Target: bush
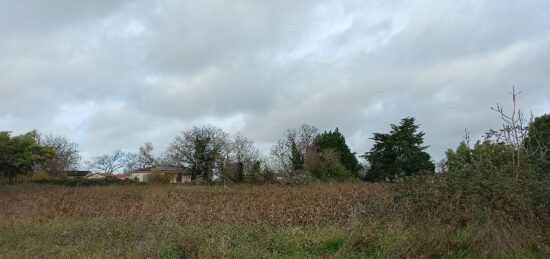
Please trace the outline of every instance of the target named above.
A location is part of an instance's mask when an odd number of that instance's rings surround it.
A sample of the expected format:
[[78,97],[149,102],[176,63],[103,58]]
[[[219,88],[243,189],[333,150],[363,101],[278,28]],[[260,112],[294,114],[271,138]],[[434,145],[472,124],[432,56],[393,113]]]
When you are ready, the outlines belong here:
[[272,184],[277,183],[277,177],[275,173],[269,169],[265,169],[263,170],[259,170],[248,175],[245,175],[245,179],[243,180],[247,183],[264,184]]
[[331,148],[328,148],[318,152],[309,152],[306,157],[304,165],[304,169],[298,173],[309,175],[321,181],[340,181],[351,180],[356,178],[355,172],[350,171],[344,166],[340,160],[340,156],[336,150]]
[[313,176],[306,173],[298,173],[296,174],[290,174],[283,176],[281,181],[279,182],[286,184],[304,184],[317,183],[321,181],[317,178]]
[[119,179],[115,177],[108,177],[101,179],[70,179],[50,178],[32,179],[28,182],[38,184],[49,184],[69,186],[73,187],[84,186],[101,186],[116,185],[139,184],[138,182],[130,180],[125,180]]
[[[398,215],[394,212],[386,214],[401,218],[408,226],[448,226],[451,233],[457,234],[466,229],[470,229],[468,241],[472,246],[483,244],[495,244],[492,254],[498,253],[500,248],[510,251],[517,251],[526,248],[543,253],[549,253],[550,246],[541,244],[541,239],[548,238],[550,222],[549,183],[548,178],[542,181],[538,172],[530,167],[518,168],[512,165],[495,168],[489,164],[480,164],[469,166],[443,174],[434,176],[410,178],[403,182],[393,185],[394,195],[394,203],[402,212]],[[516,179],[519,171],[520,178]],[[491,240],[498,236],[498,240]]]
[[148,181],[149,183],[158,184],[166,184],[170,183],[171,177],[170,175],[163,174],[157,173],[153,173],[148,176]]
[[34,173],[33,174],[31,178],[31,182],[33,180],[38,180],[49,179],[53,178],[47,171],[41,170]]

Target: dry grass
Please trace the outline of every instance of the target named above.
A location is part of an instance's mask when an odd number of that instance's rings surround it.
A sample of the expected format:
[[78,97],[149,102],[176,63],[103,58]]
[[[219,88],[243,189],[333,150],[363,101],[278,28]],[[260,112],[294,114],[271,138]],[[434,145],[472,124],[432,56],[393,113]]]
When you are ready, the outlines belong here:
[[114,257],[137,258],[151,257],[156,258],[302,258],[307,257],[346,258],[444,257],[451,258],[474,257],[544,257],[549,255],[547,235],[543,229],[536,229],[500,222],[492,222],[480,225],[466,225],[426,224],[430,219],[419,220],[412,224],[404,209],[411,204],[396,203],[391,189],[387,184],[351,183],[325,183],[297,186],[275,185],[242,185],[225,188],[220,186],[151,185],[145,186],[69,187],[49,185],[30,185],[0,186],[0,258],[60,258],[110,258]]
[[321,184],[298,186],[262,186],[244,185],[231,187],[185,186],[163,185],[94,187],[78,188],[38,185],[3,186],[0,192],[0,217],[4,219],[13,217],[34,220],[47,220],[57,218],[86,219],[122,219],[137,222],[158,222],[175,221],[179,224],[274,224],[278,225],[319,223],[328,222],[339,222],[351,219],[358,208],[363,204],[376,199],[387,199],[387,189],[383,184]]

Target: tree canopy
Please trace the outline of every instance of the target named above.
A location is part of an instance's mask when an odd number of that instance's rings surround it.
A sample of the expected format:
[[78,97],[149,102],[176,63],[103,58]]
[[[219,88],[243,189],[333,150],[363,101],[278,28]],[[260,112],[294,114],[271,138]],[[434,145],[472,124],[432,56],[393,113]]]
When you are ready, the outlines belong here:
[[29,174],[39,168],[47,160],[52,158],[55,154],[53,148],[48,146],[41,146],[37,140],[38,133],[35,130],[22,135],[12,137],[9,132],[0,132],[0,171],[3,178],[7,178],[9,182],[13,182],[15,177],[20,174]]
[[324,132],[318,135],[315,140],[314,143],[317,152],[321,153],[321,160],[327,160],[332,156],[327,153],[328,150],[332,150],[338,161],[345,169],[350,175],[357,177],[361,167],[354,153],[350,149],[346,142],[345,137],[340,132],[337,127],[334,131]]
[[78,148],[77,144],[70,141],[64,136],[58,136],[50,134],[46,135],[37,135],[37,141],[39,145],[53,148],[54,153],[53,157],[45,162],[43,169],[53,175],[59,175],[63,173],[63,171],[74,170],[78,169],[81,158]]
[[285,132],[284,137],[276,142],[271,151],[272,155],[275,159],[275,163],[280,170],[287,174],[296,175],[303,173],[304,166],[308,149],[312,148],[315,139],[318,134],[318,128],[304,124],[298,129],[289,129]]
[[219,171],[222,169],[228,154],[228,134],[221,129],[211,126],[202,127],[195,127],[191,130],[185,131],[172,142],[169,147],[166,154],[166,159],[169,164],[173,166],[178,166],[190,169],[192,181],[199,176],[204,180],[210,183],[213,179],[214,175],[214,171]]
[[433,172],[435,169],[434,163],[430,161],[430,155],[424,151],[428,146],[423,146],[425,132],[417,132],[420,126],[415,124],[415,119],[412,117],[408,117],[401,120],[399,125],[391,124],[391,131],[388,133],[375,133],[372,139],[375,142],[373,148],[363,156],[368,160],[370,167],[366,176],[366,180],[393,180],[402,176],[414,176],[423,172]]
[[529,126],[528,134],[525,140],[525,146],[532,154],[536,159],[540,159],[542,161],[550,161],[550,114],[546,114],[539,117],[535,118]]

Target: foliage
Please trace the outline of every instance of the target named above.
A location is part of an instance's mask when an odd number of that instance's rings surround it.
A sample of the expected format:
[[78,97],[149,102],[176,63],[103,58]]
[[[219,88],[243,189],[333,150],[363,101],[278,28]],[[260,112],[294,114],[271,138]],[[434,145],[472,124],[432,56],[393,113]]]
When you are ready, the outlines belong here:
[[39,170],[36,172],[34,172],[31,178],[31,181],[35,181],[48,180],[53,178],[47,171],[43,170]]
[[463,140],[456,149],[456,151],[452,149],[448,149],[445,154],[446,154],[446,159],[445,161],[447,169],[452,171],[461,169],[468,165],[472,163],[472,151]]
[[[274,171],[269,168],[270,167],[265,166],[261,169],[261,164],[259,161],[254,164],[253,170],[251,174],[249,174],[248,181],[248,182],[252,183],[261,184],[272,184],[277,182],[276,175]],[[245,178],[246,182],[247,178]]]
[[333,131],[325,132],[317,136],[315,140],[314,144],[317,149],[317,152],[321,152],[321,158],[327,156],[322,154],[325,150],[331,150],[336,153],[338,157],[339,163],[353,176],[357,177],[361,167],[354,153],[352,153],[345,140],[345,137],[340,133],[338,127]]
[[277,182],[276,177],[276,173],[267,166],[267,164],[257,159],[246,172],[241,182],[238,179],[238,175],[239,165],[236,163],[228,163],[224,169],[224,177],[225,177],[235,183],[265,184],[271,184]]
[[523,126],[523,116],[519,109],[515,108],[516,96],[515,91],[513,91],[514,109],[511,115],[505,115],[502,108],[499,106],[498,110],[504,123],[501,129],[495,130],[489,130],[484,141],[477,141],[472,149],[463,140],[455,151],[449,149],[446,153],[447,159],[447,167],[451,172],[463,169],[486,169],[498,171],[504,168],[512,170],[514,180],[519,181],[523,176],[523,179],[530,177],[533,173],[544,172],[550,165],[550,115],[545,115],[533,119],[528,128]]
[[402,119],[400,125],[391,125],[391,129],[390,133],[374,133],[373,139],[375,143],[372,149],[363,156],[369,161],[370,168],[366,176],[366,180],[394,180],[397,178],[405,176],[414,176],[424,173],[430,173],[435,170],[435,166],[430,160],[430,155],[424,151],[428,146],[422,146],[424,134],[423,132],[417,132],[419,126],[415,124],[415,119],[411,117]]
[[114,177],[108,177],[100,179],[75,179],[51,178],[53,177],[47,178],[38,178],[34,177],[28,183],[41,184],[61,185],[73,187],[98,186],[121,185],[133,185],[138,184],[136,185],[143,184],[138,182],[130,180],[124,180]]
[[[419,132],[413,118],[405,118],[387,134],[374,134],[375,146],[365,156],[370,163],[367,175],[372,180],[395,180],[399,177],[411,175],[396,183],[310,183],[322,180],[341,179],[356,176],[357,163],[338,130],[317,135],[316,128],[304,125],[301,129],[288,130],[272,150],[280,170],[288,174],[283,182],[305,185],[254,185],[218,186],[147,185],[111,177],[96,180],[51,178],[44,170],[37,171],[53,154],[52,146],[45,147],[37,143],[36,131],[15,138],[6,133],[0,133],[0,171],[7,172],[36,172],[28,184],[0,187],[0,257],[12,258],[43,257],[65,257],[258,258],[307,258],[311,257],[332,258],[447,258],[550,257],[550,181],[548,152],[550,137],[550,115],[544,115],[535,119],[525,128],[522,113],[515,106],[516,94],[513,90],[514,109],[511,115],[506,115],[499,104],[496,109],[503,121],[503,128],[489,132],[484,140],[479,140],[471,148],[468,139],[446,153],[445,173],[425,175],[421,172],[433,172],[433,166],[423,144],[424,133]],[[196,176],[204,176],[208,181],[229,179],[241,183],[274,183],[277,174],[260,159],[252,141],[238,134],[232,142],[222,130],[205,126],[185,132],[172,143],[166,157],[168,162],[192,169]],[[83,186],[103,186],[107,185],[141,185],[131,186],[72,188]],[[152,145],[143,149],[146,155],[151,158]],[[158,178],[149,181],[166,183],[168,178]]]
[[295,175],[304,173],[304,165],[308,150],[312,148],[318,131],[315,127],[304,124],[298,129],[289,129],[285,132],[284,137],[276,142],[271,151],[272,155],[275,159],[275,162],[278,168],[287,175]]
[[23,174],[29,174],[42,167],[45,161],[52,158],[54,155],[54,150],[50,147],[41,146],[37,141],[37,137],[38,135],[36,131],[32,131],[22,135],[12,137],[8,132],[0,132],[0,170],[3,179],[6,178],[11,183],[13,183],[16,176]]
[[[436,258],[505,258],[509,257],[548,258],[550,251],[548,223],[528,223],[529,212],[521,216],[522,221],[505,221],[496,214],[482,208],[499,208],[499,201],[493,205],[474,206],[476,197],[473,193],[465,197],[447,196],[433,190],[444,190],[442,186],[435,189],[428,186],[440,185],[431,175],[429,178],[420,177],[398,184],[373,183],[341,184],[328,183],[298,186],[276,185],[257,186],[240,185],[229,188],[214,186],[140,185],[79,188],[55,186],[21,185],[0,189],[0,257],[10,258],[51,256],[58,257],[189,258]],[[449,207],[453,204],[465,204],[462,209]],[[463,201],[454,203],[450,197]],[[477,214],[485,217],[471,217]],[[14,199],[22,202],[14,204]]]
[[446,154],[447,158],[447,166],[450,171],[455,171],[471,167],[473,166],[496,169],[501,168],[504,166],[513,166],[514,164],[513,160],[511,159],[514,154],[514,150],[512,146],[507,145],[503,143],[496,143],[486,140],[484,141],[477,141],[473,148],[469,148],[464,142],[461,142],[454,152],[452,149],[447,150]]
[[539,166],[550,167],[550,114],[546,114],[539,117],[535,118],[533,122],[529,125],[529,131],[527,136],[524,142],[525,146],[529,153],[531,162],[535,161],[539,161]]
[[166,153],[166,159],[170,165],[188,168],[190,169],[192,181],[196,180],[198,176],[202,177],[206,182],[211,183],[214,177],[215,171],[220,171],[225,163],[228,152],[228,135],[221,129],[210,126],[205,126],[201,128],[195,127],[191,130],[185,131],[171,143]]
[[153,173],[148,176],[148,181],[149,183],[158,184],[168,184],[172,178],[170,175],[159,173]]
[[458,146],[456,150],[447,150],[447,159],[448,173],[430,177],[417,178],[395,186],[395,200],[406,204],[404,218],[415,224],[436,224],[454,226],[462,231],[468,230],[468,239],[476,242],[469,241],[472,248],[478,247],[497,236],[499,241],[491,249],[506,247],[512,251],[520,251],[529,246],[539,253],[549,254],[550,249],[549,244],[540,242],[547,237],[550,214],[550,179],[547,166],[540,166],[549,163],[544,155],[548,148],[540,142],[532,143],[545,138],[540,134],[548,128],[543,121],[548,120],[545,116],[535,119],[526,130],[523,125],[521,112],[515,108],[515,90],[514,93],[514,110],[511,115],[504,115],[503,110],[499,105],[498,110],[503,120],[503,129],[491,130],[483,141],[477,141],[473,148],[468,147],[469,138]]
[[318,151],[314,149],[307,153],[305,164],[305,170],[318,179],[325,181],[330,180],[340,180],[349,179],[355,176],[342,164],[339,153],[334,149],[328,149],[328,148],[321,151]]
[[[504,249],[513,254],[527,250],[548,255],[550,251],[550,243],[542,240],[549,240],[550,212],[550,178],[546,172],[527,166],[522,166],[518,175],[517,165],[510,160],[510,147],[506,155],[508,162],[502,163],[502,153],[497,152],[503,145],[485,144],[483,156],[490,159],[482,159],[458,168],[450,169],[448,173],[432,176],[413,178],[393,186],[395,202],[401,204],[401,218],[410,225],[421,225],[440,226],[438,231],[448,228],[447,232],[459,236],[460,240],[452,240],[469,251],[483,251],[480,257],[492,257]],[[440,252],[449,251],[450,247],[442,245],[441,240],[434,239],[435,243],[441,244]],[[442,238],[448,238],[448,233]]]

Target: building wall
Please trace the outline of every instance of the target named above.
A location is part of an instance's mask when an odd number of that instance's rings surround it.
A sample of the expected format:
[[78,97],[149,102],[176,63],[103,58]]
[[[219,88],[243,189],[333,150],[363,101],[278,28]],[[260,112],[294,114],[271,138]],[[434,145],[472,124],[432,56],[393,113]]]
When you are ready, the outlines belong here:
[[178,182],[178,178],[177,174],[173,174],[171,178],[170,183],[190,183],[191,181],[191,176],[186,174],[182,174],[181,176],[181,180],[179,181]]
[[148,175],[151,173],[133,173],[130,175],[130,179],[132,180],[137,179],[138,182],[147,182],[148,180]]
[[191,183],[191,175],[183,175],[182,178],[182,183]]
[[102,179],[106,177],[105,175],[97,174],[93,174],[91,175],[86,177],[86,179]]
[[[191,176],[187,174],[182,174],[181,177],[181,181],[182,182],[178,181],[177,173],[169,172],[171,173],[166,173],[154,172],[154,173],[166,175],[166,174],[170,174],[170,183],[190,183],[191,181]],[[140,172],[136,173],[132,173],[130,176],[131,181],[132,180],[136,179],[140,182],[148,182],[149,178],[149,176],[153,173],[149,172]]]

